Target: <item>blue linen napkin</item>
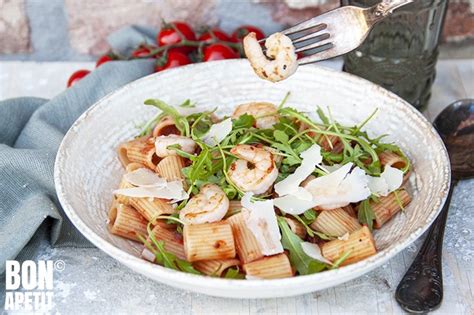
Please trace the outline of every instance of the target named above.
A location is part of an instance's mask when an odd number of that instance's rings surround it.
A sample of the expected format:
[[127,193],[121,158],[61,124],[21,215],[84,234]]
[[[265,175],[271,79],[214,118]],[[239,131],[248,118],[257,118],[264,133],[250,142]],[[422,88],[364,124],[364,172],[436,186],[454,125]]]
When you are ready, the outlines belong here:
[[[25,260],[31,257],[40,243],[47,239],[50,244],[57,246],[74,246],[83,247],[91,245],[75,228],[68,219],[61,208],[55,192],[53,176],[53,168],[57,150],[64,135],[75,120],[94,103],[109,93],[130,82],[153,72],[154,64],[152,60],[135,60],[131,61],[117,61],[105,63],[86,77],[51,100],[27,97],[11,99],[0,102],[0,276],[4,273],[5,261],[11,259]],[[123,55],[128,55],[131,49],[146,40],[151,42],[154,32],[148,29],[132,26],[121,30],[110,37],[110,42],[115,51]]]

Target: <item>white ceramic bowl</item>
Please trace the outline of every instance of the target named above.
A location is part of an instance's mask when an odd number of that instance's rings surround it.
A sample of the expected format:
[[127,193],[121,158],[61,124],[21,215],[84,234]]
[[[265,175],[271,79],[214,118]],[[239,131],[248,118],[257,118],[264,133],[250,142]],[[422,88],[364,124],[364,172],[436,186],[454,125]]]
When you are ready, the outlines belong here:
[[[59,199],[70,220],[90,241],[109,255],[141,274],[171,286],[211,295],[235,298],[264,298],[296,295],[331,287],[363,275],[386,262],[418,238],[436,217],[445,200],[450,182],[450,167],[445,147],[434,129],[424,117],[407,103],[395,95],[367,81],[351,75],[315,66],[301,67],[290,79],[274,84],[259,79],[252,71],[246,60],[232,60],[191,65],[151,75],[131,83],[105,97],[94,105],[77,120],[66,135],[60,147],[55,164],[55,182]],[[287,104],[301,110],[314,111],[316,106],[330,106],[334,117],[342,122],[360,122],[378,107],[380,112],[367,126],[368,130],[376,134],[391,133],[391,139],[396,141],[409,156],[414,166],[409,189],[413,196],[413,200],[404,213],[399,214],[374,235],[379,251],[376,255],[357,263],[339,269],[306,276],[275,280],[254,280],[250,281],[219,279],[183,273],[152,264],[139,258],[140,245],[109,234],[106,227],[107,212],[112,199],[112,190],[117,187],[123,171],[114,151],[120,143],[137,135],[137,126],[150,118],[158,110],[142,104],[146,98],[160,98],[173,104],[178,104],[188,98],[200,105],[218,108],[220,113],[229,113],[236,104],[252,101],[269,101],[278,104],[288,91],[292,92]]]

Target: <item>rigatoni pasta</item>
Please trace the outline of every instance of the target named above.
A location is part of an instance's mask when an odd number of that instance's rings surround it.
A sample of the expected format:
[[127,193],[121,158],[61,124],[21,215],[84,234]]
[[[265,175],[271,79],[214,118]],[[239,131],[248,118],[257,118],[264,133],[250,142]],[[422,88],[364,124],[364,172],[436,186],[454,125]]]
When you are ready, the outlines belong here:
[[371,201],[370,204],[375,216],[375,221],[374,228],[381,228],[383,224],[389,220],[404,207],[410,203],[411,199],[410,195],[406,191],[404,188],[399,190],[391,193],[387,196],[378,198],[378,201]]
[[227,219],[227,221],[230,225],[232,229],[235,242],[236,250],[240,259],[243,263],[247,263],[264,257],[257,241],[254,235],[248,228],[246,224],[242,212],[234,215]]
[[[180,259],[187,259],[185,254],[183,236],[177,232],[165,228],[157,224],[152,230],[152,234],[156,241],[163,241],[165,250],[173,254]],[[149,246],[153,247],[154,245],[149,236],[146,241],[147,245],[148,246],[144,246],[146,251]]]
[[244,264],[243,268],[248,278],[261,279],[271,279],[284,278],[293,276],[292,268],[289,260],[286,254],[282,253],[277,255],[265,257],[255,261]]
[[347,255],[346,259],[340,265],[345,265],[357,262],[368,257],[373,255],[377,252],[374,240],[371,232],[367,226],[365,226],[360,229],[350,234],[347,240],[333,240],[326,243],[322,246],[322,253],[325,258],[333,262],[336,261],[344,255]]
[[198,261],[193,263],[194,268],[204,274],[210,276],[214,276],[219,277],[223,275],[223,274],[228,268],[240,265],[240,260],[234,258],[232,259],[228,259],[208,260]]
[[111,207],[109,211],[108,220],[108,228],[111,233],[117,235],[136,241],[140,241],[139,236],[147,235],[147,222],[136,210],[129,206],[115,202],[114,202]]
[[[111,233],[143,243],[142,258],[165,267],[196,274],[237,279],[272,279],[305,275],[357,262],[375,254],[377,250],[372,233],[372,227],[379,229],[412,200],[403,185],[411,170],[410,162],[398,146],[383,144],[379,138],[371,138],[362,129],[367,121],[353,127],[340,125],[318,109],[319,120],[315,121],[305,113],[283,106],[279,108],[269,102],[256,102],[239,105],[229,117],[221,120],[211,111],[201,111],[196,108],[183,110],[172,107],[160,100],[151,99],[144,102],[163,111],[151,120],[137,138],[121,144],[117,152],[125,171],[109,213],[109,229]],[[193,113],[183,116],[181,112]],[[187,100],[183,105],[191,106]]]
[[[125,152],[129,163],[133,162],[141,164],[151,169],[155,169],[159,161],[158,157],[155,153],[156,151],[154,143],[153,138],[147,137],[141,137],[128,142],[123,145],[120,149],[120,157]],[[126,159],[122,158],[124,160]]]
[[310,226],[317,231],[324,233],[330,236],[340,237],[344,235],[355,231],[361,228],[361,226],[357,219],[351,216],[345,211],[341,208],[335,208],[337,209],[327,210],[321,211],[314,222]]
[[192,225],[185,225],[183,230],[184,242],[184,246],[186,255],[186,259],[190,262],[204,260],[225,259],[234,258],[236,255],[234,240],[231,227],[227,222],[217,222],[213,223]]

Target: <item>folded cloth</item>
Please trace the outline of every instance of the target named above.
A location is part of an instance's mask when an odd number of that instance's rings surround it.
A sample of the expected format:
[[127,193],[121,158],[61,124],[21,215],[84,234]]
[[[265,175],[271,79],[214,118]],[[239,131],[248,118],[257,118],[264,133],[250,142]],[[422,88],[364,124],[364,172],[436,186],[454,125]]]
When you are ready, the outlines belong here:
[[[92,246],[89,242],[77,231],[67,218],[61,208],[55,192],[53,174],[55,157],[62,138],[73,123],[84,111],[101,98],[127,83],[152,73],[154,64],[152,60],[110,61],[104,64],[70,88],[51,100],[36,98],[20,98],[7,100],[0,102],[0,274],[4,273],[6,260],[18,258],[22,260],[29,258],[42,239],[47,238],[53,246]],[[144,37],[139,37],[138,41],[142,42]]]

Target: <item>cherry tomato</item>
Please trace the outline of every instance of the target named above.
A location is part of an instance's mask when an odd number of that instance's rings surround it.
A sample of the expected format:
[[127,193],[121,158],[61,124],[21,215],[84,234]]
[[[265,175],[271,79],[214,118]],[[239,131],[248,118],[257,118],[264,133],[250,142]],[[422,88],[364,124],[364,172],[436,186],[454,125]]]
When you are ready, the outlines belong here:
[[222,41],[231,41],[230,37],[222,30],[221,29],[216,27],[217,28],[213,28],[206,32],[201,35],[198,40],[201,41],[206,41],[212,39],[213,39],[211,32],[215,37],[216,38]]
[[[155,72],[158,72],[163,70],[172,68],[177,67],[188,64],[191,62],[187,55],[181,52],[177,51],[169,51],[167,55],[167,56],[162,57],[165,59],[159,59],[156,67],[155,68]],[[160,62],[164,62],[164,64],[160,64]]]
[[107,62],[115,60],[109,55],[104,55],[102,56],[97,60],[96,64],[96,68],[103,64]]
[[239,58],[239,54],[236,53],[233,49],[226,45],[222,44],[213,44],[205,48],[204,52],[204,56],[203,60],[207,62],[208,61],[219,60],[228,59]]
[[[194,32],[190,26],[186,23],[182,22],[173,22],[166,26],[162,29],[161,29],[157,37],[157,42],[158,46],[162,46],[175,44],[180,43],[183,39],[177,30],[183,35],[185,39],[193,41],[196,40],[196,36]],[[196,47],[181,47],[173,49],[184,53],[186,53],[191,51]]]
[[70,87],[89,74],[92,71],[82,69],[75,72],[71,75],[67,83],[67,87]]
[[262,30],[254,26],[249,25],[245,25],[236,29],[232,34],[232,41],[237,42],[242,41],[242,40],[248,33],[253,32],[256,34],[257,41],[258,40],[265,38],[265,35]]

